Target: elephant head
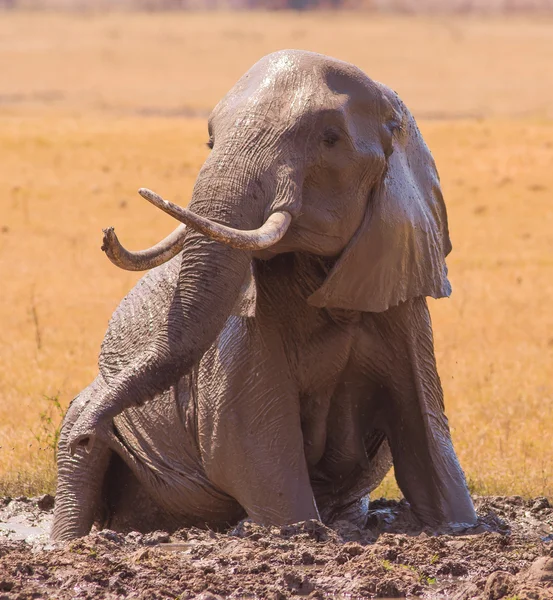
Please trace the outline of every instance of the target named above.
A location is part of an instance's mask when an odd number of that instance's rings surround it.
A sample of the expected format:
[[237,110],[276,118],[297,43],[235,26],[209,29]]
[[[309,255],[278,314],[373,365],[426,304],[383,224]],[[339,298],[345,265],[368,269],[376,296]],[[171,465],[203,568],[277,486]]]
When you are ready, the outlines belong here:
[[[307,299],[312,306],[381,312],[414,296],[446,297],[451,292],[444,258],[450,250],[446,213],[435,165],[412,116],[396,94],[349,64],[310,52],[287,50],[270,54],[254,65],[216,106],[209,119],[209,155],[198,176],[188,210],[174,205],[147,190],[140,190],[143,197],[183,223],[170,236],[149,250],[132,253],[123,249],[112,230],[106,230],[103,247],[112,261],[124,269],[144,270],[158,265],[182,251],[182,263],[165,328],[137,359],[114,377],[104,413],[115,415],[126,407],[122,397],[143,401],[174,382],[195,364],[215,339],[234,307],[245,306],[243,314],[251,315],[255,309],[255,285],[247,285],[251,258],[268,259],[283,252],[303,252],[331,258],[332,266],[323,284]],[[248,288],[249,302],[238,302]],[[81,442],[91,432],[80,433]]]
[[[435,164],[411,114],[394,92],[367,77],[356,67],[328,57],[304,51],[282,51],[264,57],[246,73],[215,108],[209,120],[209,146],[213,150],[200,172],[189,210],[175,206],[146,189],[139,190],[143,197],[183,223],[213,240],[264,259],[283,252],[306,252],[338,258],[323,285],[308,299],[313,306],[379,312],[415,296],[441,297],[450,295],[445,258],[451,249],[446,214]],[[112,230],[107,230],[104,248],[112,261],[123,268],[140,270],[154,267],[180,252],[185,245],[187,228],[180,225],[169,237],[145,252],[129,253],[121,247]],[[220,299],[228,308],[232,303],[226,297]]]

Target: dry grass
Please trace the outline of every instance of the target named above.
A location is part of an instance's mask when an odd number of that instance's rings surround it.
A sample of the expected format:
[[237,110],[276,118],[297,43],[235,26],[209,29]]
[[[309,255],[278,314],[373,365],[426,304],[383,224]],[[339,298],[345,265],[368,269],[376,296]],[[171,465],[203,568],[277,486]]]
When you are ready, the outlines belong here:
[[[205,154],[206,121],[189,115],[205,113],[256,59],[274,49],[293,46],[313,49],[355,62],[370,74],[396,88],[412,108],[439,165],[450,214],[454,251],[449,261],[454,293],[451,299],[432,303],[438,358],[456,447],[474,491],[487,493],[553,494],[553,206],[553,81],[551,76],[553,21],[520,19],[418,19],[347,15],[117,15],[89,17],[47,14],[13,14],[0,20],[0,208],[0,492],[23,493],[52,487],[54,480],[52,438],[59,415],[51,398],[59,397],[63,406],[95,376],[97,351],[111,312],[138,276],[115,269],[99,250],[102,226],[113,225],[131,248],[152,244],[174,227],[172,221],[147,205],[133,191],[143,184],[185,204]],[[382,489],[393,491],[390,481]]]
[[402,17],[380,16],[369,13],[239,13],[113,14],[105,16],[91,14],[13,13],[0,18],[0,102],[17,113],[24,107],[78,113],[96,111],[139,115],[148,113],[171,116],[207,112],[253,63],[268,52],[284,48],[301,48],[323,53],[357,64],[372,77],[394,87],[418,117],[553,116],[553,46],[551,42],[553,18]]

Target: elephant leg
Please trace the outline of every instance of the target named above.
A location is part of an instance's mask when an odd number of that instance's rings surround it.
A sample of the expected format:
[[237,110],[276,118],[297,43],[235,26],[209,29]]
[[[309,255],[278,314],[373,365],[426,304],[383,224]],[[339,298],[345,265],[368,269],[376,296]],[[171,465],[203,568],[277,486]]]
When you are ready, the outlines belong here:
[[109,516],[105,526],[118,532],[138,531],[144,533],[159,530],[172,532],[178,529],[197,524],[180,517],[176,517],[166,510],[149,494],[147,486],[143,485],[122,458],[114,452],[111,459],[106,479],[107,485],[107,500]]
[[195,402],[195,384],[191,387],[190,378],[185,377],[165,392],[158,395],[146,405],[130,408],[115,418],[114,425],[115,435],[110,444],[113,453],[106,481],[107,497],[110,519],[110,528],[124,531],[130,528],[142,531],[158,529],[173,530],[177,528],[192,526],[208,526],[212,528],[220,528],[243,518],[244,514],[238,503],[213,485],[205,475],[198,447]]
[[383,429],[381,404],[379,400],[380,386],[360,370],[354,351],[353,355],[332,398],[328,419],[326,446],[324,456],[312,474],[313,484],[319,509],[325,522],[343,519],[362,525],[366,521],[368,506],[368,496],[380,483],[392,465],[390,450]]
[[73,457],[69,452],[67,440],[72,427],[86,405],[106,386],[99,375],[94,381],[73,400],[66,414],[60,434],[57,457],[58,479],[53,523],[51,533],[52,541],[64,541],[83,536],[88,534],[101,507],[104,480],[112,452],[106,445],[97,443],[89,454],[84,448],[78,448]]
[[475,524],[476,516],[463,473],[454,450],[447,419],[444,412],[443,393],[436,365],[430,316],[425,298],[419,297],[371,317],[381,340],[387,341],[386,358],[380,357],[376,359],[377,368],[383,370],[386,383],[381,402],[386,414],[386,431],[392,454],[397,482],[416,515],[424,524],[437,525],[460,523]]
[[252,519],[262,524],[277,525],[319,518],[309,477],[303,444],[298,391],[290,376],[288,364],[278,335],[269,331],[260,332],[255,320],[232,317],[227,323],[216,346],[204,358],[200,367],[198,409],[198,434],[204,467],[209,478],[215,485],[237,500]]

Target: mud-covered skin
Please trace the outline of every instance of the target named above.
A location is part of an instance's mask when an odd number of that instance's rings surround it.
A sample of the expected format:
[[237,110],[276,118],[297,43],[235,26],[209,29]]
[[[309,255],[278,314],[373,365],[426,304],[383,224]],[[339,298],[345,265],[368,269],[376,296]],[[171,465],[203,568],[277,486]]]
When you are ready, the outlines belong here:
[[[148,404],[128,409],[115,418],[116,436],[110,449],[134,472],[134,478],[122,464],[107,466],[104,447],[97,444],[90,455],[83,450],[71,462],[73,473],[68,483],[73,486],[78,475],[74,462],[88,470],[87,494],[95,499],[85,519],[81,517],[79,535],[88,532],[94,515],[114,529],[129,530],[175,529],[187,525],[206,525],[217,529],[242,518],[247,505],[251,517],[263,522],[268,514],[255,511],[274,490],[292,490],[275,509],[283,522],[296,522],[304,509],[292,460],[306,460],[306,476],[312,483],[318,513],[325,520],[340,519],[343,513],[363,523],[366,506],[361,499],[376,487],[392,464],[388,439],[398,456],[398,477],[416,512],[424,523],[471,522],[471,514],[455,519],[456,503],[465,501],[464,480],[451,448],[445,420],[445,450],[437,450],[442,461],[451,456],[460,487],[459,497],[442,504],[444,493],[456,494],[454,482],[438,478],[433,455],[414,455],[406,445],[410,433],[397,430],[396,419],[405,411],[401,427],[412,426],[416,437],[422,416],[416,399],[415,381],[399,374],[411,368],[411,362],[399,357],[408,350],[411,329],[425,332],[427,346],[418,359],[427,363],[427,390],[435,390],[435,410],[441,411],[441,387],[435,378],[430,323],[424,299],[386,313],[362,316],[359,312],[314,309],[305,300],[326,270],[316,257],[289,254],[268,262],[256,262],[257,319],[231,316],[216,343],[204,356],[196,373],[183,379]],[[297,418],[299,447],[278,450],[273,471],[267,468],[266,456],[279,447],[275,419]],[[247,420],[258,416],[251,401],[257,398],[257,388],[273,400],[264,404],[268,430],[256,428],[249,440],[240,433],[244,428],[253,431]],[[276,392],[284,374],[293,391],[289,398],[303,398],[298,413],[294,403],[288,416]],[[274,360],[280,350],[288,370],[268,371],[269,379],[259,376],[260,363]],[[70,497],[64,493],[65,474],[61,469],[58,515]],[[402,479],[401,467],[421,474],[415,485]],[[256,335],[263,335],[264,355],[250,353]],[[98,484],[105,479],[106,498],[98,515],[100,503]],[[252,489],[243,485],[245,469],[249,477],[261,482]],[[138,502],[137,481],[143,486],[143,502]],[[58,519],[52,535],[56,538],[63,522]],[[62,453],[68,426],[66,422],[60,446]],[[230,445],[235,449],[232,456],[220,450]],[[83,515],[83,508],[75,504],[72,510]],[[416,318],[426,322],[413,327]],[[237,420],[240,432],[231,425]],[[288,468],[279,468],[286,459]],[[235,438],[244,439],[243,447]],[[276,417],[267,417],[272,409]]]
[[[192,599],[215,600],[222,598],[283,599],[301,596],[316,599],[332,599],[388,597],[419,597],[438,600],[497,600],[504,598],[531,600],[551,600],[553,596],[553,509],[545,498],[526,500],[519,497],[475,499],[480,518],[476,528],[436,536],[428,529],[421,533],[403,502],[377,501],[369,519],[370,528],[363,529],[343,520],[329,527],[313,521],[280,527],[263,527],[246,521],[224,533],[189,529],[169,535],[160,531],[145,535],[134,532],[124,535],[107,530],[93,533],[79,540],[43,549],[47,536],[30,544],[10,538],[0,528],[0,594],[5,599],[94,597],[109,600],[124,598]],[[0,501],[0,524],[7,527],[14,522],[30,525],[51,519],[51,512],[38,509],[35,500]]]
[[58,454],[59,480],[53,539],[70,539],[87,533],[95,517],[123,528],[137,522],[144,530],[155,527],[157,513],[177,526],[192,524],[220,527],[248,515],[261,524],[282,524],[311,519],[335,520],[345,512],[362,522],[366,496],[382,478],[393,460],[399,484],[418,519],[427,525],[473,524],[476,516],[451,441],[435,359],[426,296],[443,297],[450,294],[445,257],[450,250],[447,217],[435,164],[410,113],[395,93],[347,63],[309,52],[289,50],[268,55],[251,68],[219,103],[208,120],[211,154],[199,173],[189,209],[204,219],[239,230],[258,230],[280,211],[290,228],[270,248],[232,247],[190,229],[176,234],[182,252],[144,277],[114,311],[99,356],[100,375],[72,404],[63,425]]

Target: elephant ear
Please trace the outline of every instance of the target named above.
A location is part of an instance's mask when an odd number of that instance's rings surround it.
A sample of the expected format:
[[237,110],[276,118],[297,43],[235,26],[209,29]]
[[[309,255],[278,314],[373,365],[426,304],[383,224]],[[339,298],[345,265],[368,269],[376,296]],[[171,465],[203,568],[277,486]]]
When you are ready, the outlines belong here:
[[[387,120],[388,141],[383,135],[383,148],[390,144],[385,172],[370,195],[363,222],[339,258],[323,284],[308,300],[310,304],[318,307],[339,308],[369,312],[380,312],[416,296],[447,297],[451,292],[445,259],[451,249],[446,212],[435,163],[420,133],[413,117],[395,93],[381,85],[386,101],[395,116]],[[394,129],[389,123],[401,123]]]

